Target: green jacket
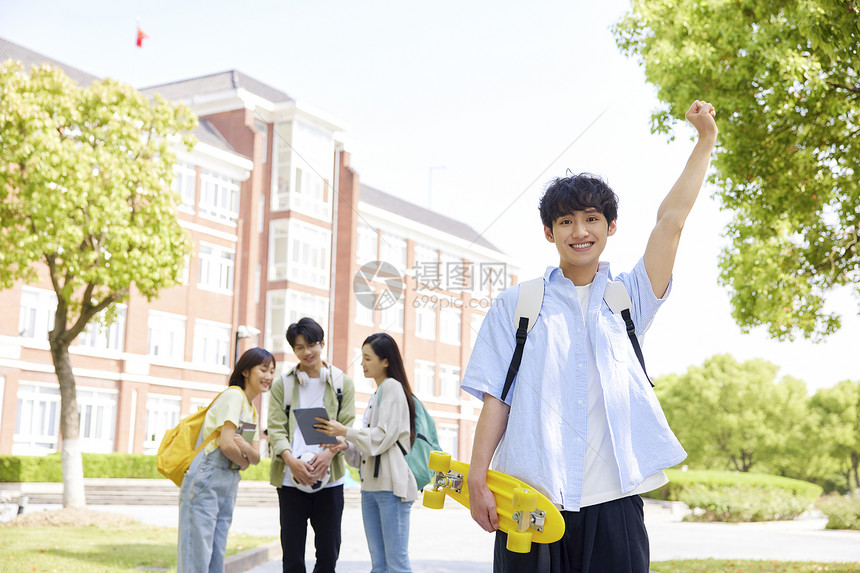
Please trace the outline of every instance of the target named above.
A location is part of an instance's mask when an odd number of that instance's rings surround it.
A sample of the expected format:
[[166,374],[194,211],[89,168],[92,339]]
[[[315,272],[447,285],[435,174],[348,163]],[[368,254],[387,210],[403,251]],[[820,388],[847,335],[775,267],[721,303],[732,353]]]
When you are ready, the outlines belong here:
[[[292,409],[298,407],[298,386],[295,375],[295,367],[274,381],[269,393],[270,395],[268,414],[268,442],[272,460],[270,470],[270,484],[276,487],[282,487],[285,474],[285,463],[280,455],[286,450],[291,450],[293,433],[296,425],[296,419]],[[329,417],[350,428],[355,420],[355,395],[353,382],[345,373],[343,377],[342,401],[339,416],[337,397],[333,381],[334,366],[326,365],[328,369],[327,382],[323,398],[324,407]],[[330,468],[332,482],[338,480],[345,474],[346,468],[343,453],[339,452],[332,460]],[[291,411],[288,422],[284,405],[284,378],[291,379],[292,384]]]

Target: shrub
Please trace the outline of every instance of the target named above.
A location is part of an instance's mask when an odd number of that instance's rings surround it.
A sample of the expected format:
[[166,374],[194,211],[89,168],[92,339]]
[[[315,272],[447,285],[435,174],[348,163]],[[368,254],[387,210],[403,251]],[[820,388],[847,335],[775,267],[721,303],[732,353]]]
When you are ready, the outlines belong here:
[[831,529],[847,529],[860,530],[860,497],[853,496],[844,496],[836,494],[832,494],[821,498],[816,505],[828,518],[826,528]]
[[783,489],[745,484],[721,487],[717,489],[701,485],[692,485],[685,489],[683,500],[694,512],[685,519],[695,521],[746,522],[781,520],[791,520],[805,511],[809,505],[808,501]]

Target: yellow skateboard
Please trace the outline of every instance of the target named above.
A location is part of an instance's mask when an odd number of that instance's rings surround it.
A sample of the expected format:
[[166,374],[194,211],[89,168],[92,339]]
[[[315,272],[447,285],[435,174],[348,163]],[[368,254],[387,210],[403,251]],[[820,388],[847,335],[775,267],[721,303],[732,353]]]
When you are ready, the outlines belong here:
[[[528,553],[532,543],[552,543],[561,539],[565,530],[565,523],[560,512],[551,501],[542,494],[516,478],[490,469],[487,475],[487,486],[494,493],[500,529],[508,534],[507,549],[513,552]],[[428,467],[436,473],[433,479],[424,490],[423,505],[432,509],[443,509],[446,494],[469,509],[470,505],[466,482],[470,464],[451,459],[451,454],[435,451],[430,453]]]

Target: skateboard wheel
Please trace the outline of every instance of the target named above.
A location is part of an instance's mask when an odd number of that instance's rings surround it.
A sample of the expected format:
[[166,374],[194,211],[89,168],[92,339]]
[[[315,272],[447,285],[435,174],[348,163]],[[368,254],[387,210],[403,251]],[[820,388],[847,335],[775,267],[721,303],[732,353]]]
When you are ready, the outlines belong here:
[[525,488],[518,488],[513,491],[512,501],[513,511],[522,511],[529,513],[537,507],[537,491]]
[[428,468],[434,471],[445,473],[450,469],[451,454],[439,451],[431,451],[429,455]]
[[424,490],[423,501],[423,505],[431,509],[441,509],[444,507],[445,495],[445,490],[436,490],[427,488]]
[[530,552],[532,533],[528,531],[524,532],[514,531],[509,531],[507,539],[506,547],[510,552],[525,553]]

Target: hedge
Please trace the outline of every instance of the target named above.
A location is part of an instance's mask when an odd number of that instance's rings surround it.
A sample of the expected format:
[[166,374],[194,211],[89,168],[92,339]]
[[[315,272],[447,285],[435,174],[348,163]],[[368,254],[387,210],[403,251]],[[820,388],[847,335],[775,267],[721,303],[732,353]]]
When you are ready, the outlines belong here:
[[745,487],[749,486],[761,488],[765,490],[782,490],[803,500],[810,503],[819,498],[823,493],[823,488],[819,485],[786,477],[755,473],[708,470],[684,470],[670,469],[665,471],[669,479],[669,483],[656,490],[643,495],[651,498],[674,501],[685,501],[685,491],[692,486],[700,486],[706,489],[717,490],[732,487]]
[[[164,478],[156,469],[156,459],[153,455],[115,453],[105,454],[83,453],[82,458],[85,478]],[[0,455],[0,482],[62,482],[61,454],[56,453],[43,456],[24,456]],[[264,458],[258,465],[250,467],[242,473],[242,479],[268,481],[270,458]]]

